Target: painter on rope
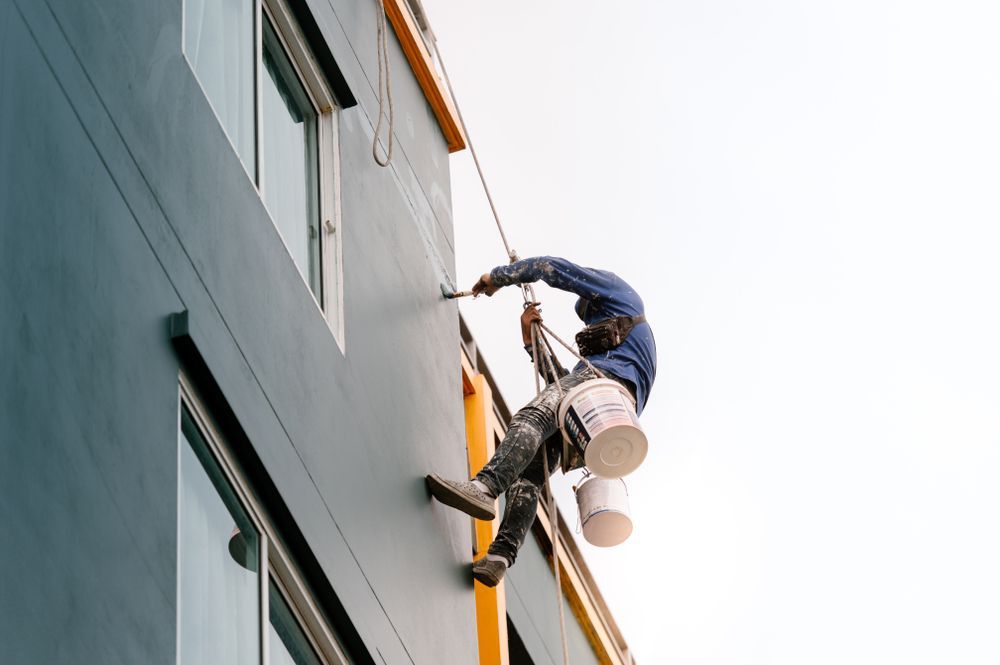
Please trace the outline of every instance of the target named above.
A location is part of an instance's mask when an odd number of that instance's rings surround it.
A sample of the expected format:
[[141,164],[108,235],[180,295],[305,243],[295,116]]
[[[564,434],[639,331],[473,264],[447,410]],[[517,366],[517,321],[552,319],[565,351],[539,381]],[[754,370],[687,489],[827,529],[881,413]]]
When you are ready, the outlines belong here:
[[[432,474],[427,476],[428,488],[437,499],[478,519],[491,520],[495,518],[495,499],[506,491],[506,505],[499,531],[487,554],[473,565],[474,578],[489,586],[496,586],[513,563],[536,514],[537,505],[545,480],[544,468],[547,460],[549,472],[561,467],[565,470],[582,467],[583,460],[577,453],[564,462],[561,439],[557,436],[557,415],[561,395],[584,382],[598,376],[582,361],[570,372],[562,371],[559,377],[553,376],[542,360],[536,369],[550,382],[533,400],[512,417],[504,439],[489,462],[469,481],[451,481]],[[498,267],[483,275],[472,289],[473,293],[491,295],[504,286],[542,281],[552,287],[577,294],[575,312],[586,325],[585,332],[623,323],[624,339],[612,348],[580,348],[581,354],[602,373],[625,386],[635,399],[637,413],[642,413],[656,373],[656,351],[651,326],[646,322],[643,301],[632,287],[612,272],[583,267],[557,257],[535,257]],[[531,324],[541,316],[533,306],[528,306],[521,318],[522,335],[526,350],[531,354]]]

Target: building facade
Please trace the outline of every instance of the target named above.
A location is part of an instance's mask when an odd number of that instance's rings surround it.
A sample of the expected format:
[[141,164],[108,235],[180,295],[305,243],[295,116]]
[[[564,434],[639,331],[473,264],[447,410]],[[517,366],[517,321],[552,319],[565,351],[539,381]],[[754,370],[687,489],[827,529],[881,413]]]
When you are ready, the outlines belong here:
[[[434,70],[418,7],[387,0],[386,55],[391,69],[394,153],[388,169],[376,165],[371,148],[380,113],[379,3],[350,0],[0,0],[0,337],[5,355],[0,367],[0,519],[7,535],[0,556],[0,650],[11,663],[389,663],[559,662],[557,617],[543,526],[512,574],[508,588],[478,604],[468,568],[478,539],[468,518],[429,500],[422,477],[431,469],[456,478],[469,471],[470,385],[488,386],[484,366],[461,333],[456,305],[441,298],[440,284],[455,285],[448,154],[465,146],[452,103]],[[571,580],[567,603],[574,662],[627,662],[627,650],[573,547],[562,562]],[[491,436],[502,431],[502,401],[476,406],[490,418]]]

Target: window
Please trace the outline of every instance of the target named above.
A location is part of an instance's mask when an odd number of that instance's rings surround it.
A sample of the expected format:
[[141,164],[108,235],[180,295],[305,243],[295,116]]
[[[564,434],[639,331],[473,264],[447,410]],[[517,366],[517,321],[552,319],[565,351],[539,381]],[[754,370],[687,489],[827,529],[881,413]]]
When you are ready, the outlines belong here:
[[184,52],[238,154],[250,171],[252,177],[256,178],[255,103],[255,0],[184,0]]
[[314,292],[321,297],[322,289],[319,250],[319,218],[317,127],[317,114],[308,95],[269,20],[265,19],[263,36],[262,117],[262,150],[264,155],[261,193],[274,221],[297,265],[307,271],[307,280]]
[[192,388],[182,379],[182,401],[179,432],[178,665],[344,665],[347,661],[338,643],[323,619],[273,528],[222,445],[221,439],[193,396]]
[[269,636],[270,640],[269,645],[270,665],[321,665],[321,662],[295,617],[274,579],[269,583]]
[[[186,408],[182,417],[180,451],[179,564],[182,607],[180,629],[181,663],[185,665],[225,665],[259,661],[258,617],[260,613],[259,566],[260,540],[259,533],[212,459]],[[240,560],[231,554],[238,546]]]
[[184,0],[184,52],[222,124],[258,190],[266,208],[289,253],[327,319],[339,345],[343,348],[342,261],[339,200],[338,109],[330,89],[285,0]]

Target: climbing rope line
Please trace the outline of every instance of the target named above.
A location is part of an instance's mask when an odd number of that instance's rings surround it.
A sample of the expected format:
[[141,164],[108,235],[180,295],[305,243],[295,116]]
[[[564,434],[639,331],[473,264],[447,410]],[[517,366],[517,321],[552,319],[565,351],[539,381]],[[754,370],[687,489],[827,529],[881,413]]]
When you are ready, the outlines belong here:
[[[381,167],[388,167],[392,158],[394,139],[394,108],[391,89],[391,72],[389,60],[387,27],[384,0],[378,0],[379,10],[377,14],[377,31],[376,38],[378,69],[378,83],[379,113],[372,144],[372,154],[375,161]],[[383,120],[388,117],[387,146],[384,158],[380,157],[378,147]],[[385,111],[386,100],[388,104],[388,115]]]
[[448,90],[453,102],[471,154],[473,158],[476,168],[508,257],[512,263],[517,259],[516,253],[511,247],[503,227],[489,187],[486,180],[479,158],[453,89],[444,61],[439,52],[435,35],[430,30],[430,37],[435,53],[437,62],[441,69]]
[[[568,641],[566,635],[564,606],[561,585],[561,567],[559,561],[558,515],[554,494],[551,489],[547,442],[543,441],[541,445],[541,451],[543,459],[543,469],[545,481],[544,487],[546,496],[552,547],[553,568],[557,594],[557,601],[559,614],[562,652],[564,665],[569,665]],[[543,390],[539,373],[539,338],[541,338],[549,353],[544,354],[546,360],[554,382],[559,392],[561,402],[564,397],[564,392],[551,355],[551,350],[540,329],[541,322],[535,320],[531,325],[533,361],[535,370],[536,389],[539,395]]]
[[547,338],[542,334],[541,339],[543,344],[549,356],[555,364],[557,370],[560,374],[564,369],[561,363],[556,356]]
[[[459,105],[443,59],[440,54],[433,31],[429,30],[431,42],[447,88],[453,102],[481,183],[509,261],[512,263],[518,260],[517,252],[511,247],[503,226],[474,144]],[[553,556],[553,569],[555,579],[559,614],[563,665],[570,665],[566,628],[559,559],[558,513],[549,478],[548,454],[545,442],[542,442],[542,450],[545,479],[545,490],[548,501],[548,509]],[[552,334],[539,320],[531,325],[532,349],[537,393],[542,393],[541,378],[539,372],[539,338],[547,349],[546,359],[551,369],[553,379],[558,389],[561,401],[564,396],[558,374],[553,366],[551,346],[543,333],[543,329]],[[521,292],[526,305],[536,301],[533,287],[529,284],[521,284]],[[565,342],[553,335],[562,344],[566,346]],[[592,368],[589,362],[583,360]]]
[[[598,376],[601,378],[607,378],[603,372],[597,368],[584,356],[579,353],[569,344],[563,340],[549,328],[539,321],[538,325],[564,347],[573,355],[582,362]],[[547,339],[543,336],[542,338],[546,345],[548,345]],[[551,346],[549,350],[551,353]]]

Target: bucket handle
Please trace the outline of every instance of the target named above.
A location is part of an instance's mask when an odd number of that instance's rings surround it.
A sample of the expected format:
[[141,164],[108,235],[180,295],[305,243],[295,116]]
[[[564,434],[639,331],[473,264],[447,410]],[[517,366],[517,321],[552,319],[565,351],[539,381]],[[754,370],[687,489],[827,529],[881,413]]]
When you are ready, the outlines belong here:
[[[578,487],[594,474],[584,465],[582,475],[579,483],[573,485],[572,488],[575,498],[576,496]],[[576,534],[580,534],[582,529],[582,520],[579,508],[579,502],[577,499],[578,507],[576,513],[577,517],[575,531]]]

